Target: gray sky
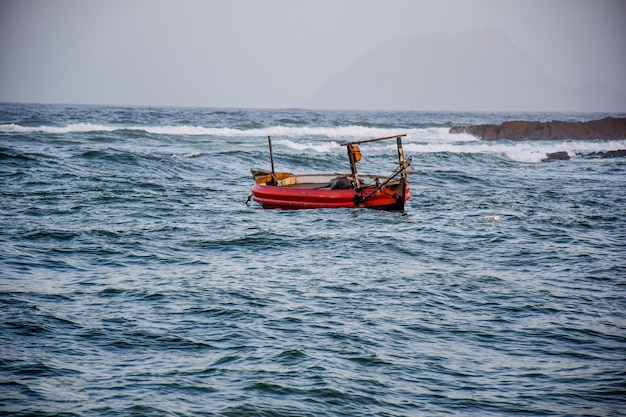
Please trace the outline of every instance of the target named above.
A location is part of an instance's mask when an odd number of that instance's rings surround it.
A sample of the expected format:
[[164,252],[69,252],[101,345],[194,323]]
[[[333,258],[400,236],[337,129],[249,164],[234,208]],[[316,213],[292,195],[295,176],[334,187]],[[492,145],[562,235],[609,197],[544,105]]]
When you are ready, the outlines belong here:
[[520,50],[535,57],[546,71],[560,83],[569,86],[579,86],[596,79],[626,94],[626,1],[622,0],[216,0],[90,0],[0,0],[0,101],[63,103],[236,107],[293,107],[309,97],[327,81],[376,46],[393,37],[429,33],[458,33],[471,28],[488,26],[504,32]]

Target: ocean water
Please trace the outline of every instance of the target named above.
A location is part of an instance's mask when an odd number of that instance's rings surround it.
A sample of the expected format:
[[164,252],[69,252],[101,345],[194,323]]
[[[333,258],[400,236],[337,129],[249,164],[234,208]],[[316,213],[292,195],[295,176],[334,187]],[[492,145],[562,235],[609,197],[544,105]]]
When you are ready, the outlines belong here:
[[[499,123],[505,120],[592,120],[604,114],[451,113],[162,108],[0,104],[0,414],[22,416],[608,416],[626,415],[626,158],[600,158],[596,152],[626,149],[626,141],[482,142],[470,136],[448,134],[449,127],[458,124]],[[252,185],[251,168],[270,169],[267,136],[272,136],[276,170],[298,173],[349,171],[342,142],[404,133],[405,155],[413,155],[412,194],[404,213],[354,209],[293,211],[267,210],[246,202]],[[360,172],[388,173],[396,163],[394,142],[363,145]],[[541,162],[549,152],[568,151],[571,160]]]

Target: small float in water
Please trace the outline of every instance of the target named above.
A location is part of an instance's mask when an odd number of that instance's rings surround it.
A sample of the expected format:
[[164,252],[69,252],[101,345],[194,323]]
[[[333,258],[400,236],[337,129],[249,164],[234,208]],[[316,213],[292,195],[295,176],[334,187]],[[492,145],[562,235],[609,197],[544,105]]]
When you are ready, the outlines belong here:
[[[293,174],[285,172],[275,172],[271,141],[268,136],[271,164],[271,171],[259,170],[251,170],[255,181],[250,198],[264,208],[293,209],[340,208],[365,208],[404,211],[405,203],[410,197],[410,191],[407,168],[411,165],[412,156],[405,160],[401,139],[405,134],[386,137],[345,143],[341,145],[346,147],[352,173],[338,174]],[[357,164],[361,159],[360,144],[386,140],[396,139],[398,159],[398,166],[388,175],[358,174]]]

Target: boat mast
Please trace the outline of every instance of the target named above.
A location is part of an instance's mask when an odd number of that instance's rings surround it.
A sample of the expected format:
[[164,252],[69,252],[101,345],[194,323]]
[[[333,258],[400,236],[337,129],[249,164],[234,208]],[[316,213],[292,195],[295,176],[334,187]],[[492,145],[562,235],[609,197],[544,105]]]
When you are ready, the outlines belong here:
[[351,170],[354,181],[354,185],[357,192],[361,190],[361,186],[356,165],[357,161],[355,154],[354,143],[346,143],[348,153]]
[[398,153],[399,167],[401,169],[400,196],[398,202],[399,210],[404,211],[405,198],[406,190],[407,174],[404,155],[401,138],[403,136],[397,136],[397,149]]
[[272,185],[277,185],[278,182],[275,174],[274,161],[272,147],[271,136],[268,136],[269,149],[271,166],[271,175],[273,184],[269,184]]

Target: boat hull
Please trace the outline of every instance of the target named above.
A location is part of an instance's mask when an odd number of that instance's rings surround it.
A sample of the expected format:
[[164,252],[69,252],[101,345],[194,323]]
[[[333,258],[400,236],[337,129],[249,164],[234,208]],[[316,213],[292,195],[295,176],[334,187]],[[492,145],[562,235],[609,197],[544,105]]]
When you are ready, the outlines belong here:
[[[309,209],[332,208],[368,208],[386,210],[404,210],[404,202],[410,198],[410,189],[408,181],[401,181],[400,183],[383,187],[377,191],[375,187],[365,187],[358,191],[351,189],[324,189],[277,186],[261,184],[255,184],[252,189],[252,199],[264,208],[271,209]],[[363,200],[366,196],[370,197]],[[404,184],[404,190],[401,189]]]
[[[405,134],[345,143],[340,145],[346,147],[351,170],[351,174],[301,174],[295,175],[288,172],[275,172],[272,152],[271,137],[267,136],[270,150],[271,171],[251,169],[255,181],[250,198],[265,208],[292,209],[351,208],[366,208],[404,211],[405,202],[410,198],[410,193],[407,168],[411,165],[412,157],[405,159],[401,141]],[[362,158],[360,144],[395,139],[398,153],[398,164],[391,174],[386,176],[358,173],[357,164]]]

